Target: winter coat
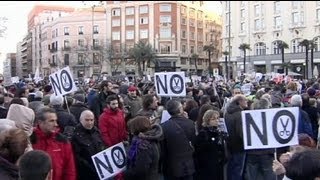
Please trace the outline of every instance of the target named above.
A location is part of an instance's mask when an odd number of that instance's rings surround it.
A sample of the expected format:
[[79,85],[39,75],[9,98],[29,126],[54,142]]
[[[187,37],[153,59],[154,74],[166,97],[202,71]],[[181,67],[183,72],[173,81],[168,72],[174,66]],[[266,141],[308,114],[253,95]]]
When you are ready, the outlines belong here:
[[141,98],[137,96],[138,97],[132,97],[128,95],[124,99],[124,103],[127,108],[129,113],[128,116],[132,118],[133,118],[137,115],[139,111],[142,107],[142,102]]
[[89,109],[84,103],[77,103],[70,106],[70,113],[74,115],[76,122],[79,123],[80,121],[80,117],[82,112]]
[[308,115],[309,116],[312,127],[313,133],[314,136],[312,138],[315,140],[317,140],[318,130],[319,126],[318,121],[319,117],[318,110],[316,107],[313,107],[308,104],[309,105],[304,105],[302,108]]
[[3,119],[7,117],[8,109],[7,109],[4,107],[0,106],[0,119]]
[[98,180],[99,178],[92,160],[91,157],[92,156],[105,149],[106,149],[104,145],[101,137],[98,128],[94,127],[91,129],[86,129],[80,124],[78,124],[75,130],[71,141],[73,146],[74,152],[76,159],[77,168],[78,176],[78,180]]
[[74,127],[77,125],[75,118],[73,114],[70,114],[63,109],[60,105],[56,105],[58,106],[53,106],[53,107],[55,110],[57,115],[59,128],[60,128],[61,132],[64,132],[65,127],[69,126]]
[[18,180],[19,178],[19,171],[18,167],[14,164],[13,164],[4,158],[0,156],[0,179],[3,180]]
[[110,147],[123,141],[126,141],[128,136],[124,115],[123,111],[119,109],[116,111],[114,111],[109,108],[105,108],[104,112],[100,115],[98,125],[99,123],[99,130],[100,130],[103,141],[106,146]]
[[239,105],[238,106],[235,102],[231,102],[227,109],[227,111],[225,115],[225,121],[229,135],[228,139],[227,140],[227,146],[230,153],[235,153],[240,152],[244,150],[243,140],[242,127],[242,123],[241,112],[242,110]]
[[218,130],[216,127],[203,127],[196,138],[195,147],[195,161],[197,172],[196,179],[202,180],[209,179],[213,177],[217,180],[223,180],[223,168],[225,161],[225,153],[224,149],[225,139],[227,138],[227,134]]
[[7,119],[9,119],[15,122],[16,126],[20,129],[24,130],[27,134],[29,136],[32,134],[33,130],[34,122],[35,118],[35,114],[33,110],[25,106],[18,104],[11,104],[7,115]]
[[309,136],[313,138],[315,137],[313,133],[311,122],[309,116],[305,111],[300,108],[299,109],[299,115],[298,130],[298,134],[304,133],[309,135]]
[[93,90],[90,90],[87,96],[88,106],[91,107],[93,105],[95,97],[98,92],[97,91],[92,89]]
[[176,116],[161,124],[163,130],[164,138],[162,146],[162,153],[163,169],[165,177],[176,177],[176,178],[193,175],[195,171],[193,156],[194,150],[193,146],[195,139],[195,126],[192,120],[186,118],[181,116]]
[[125,171],[125,179],[128,180],[137,180],[135,179],[144,180],[160,180],[159,168],[160,150],[159,142],[161,139],[163,134],[162,129],[160,125],[153,125],[151,130],[143,133],[141,132],[138,136],[134,136],[129,149],[128,156],[128,160],[127,171]]
[[30,138],[33,148],[37,150],[42,150],[48,153],[50,156],[52,160],[53,177],[52,180],[76,180],[76,174],[77,176],[73,152],[71,143],[68,141],[66,137],[61,134],[57,132],[48,135],[41,131],[41,130],[38,126],[34,131]]

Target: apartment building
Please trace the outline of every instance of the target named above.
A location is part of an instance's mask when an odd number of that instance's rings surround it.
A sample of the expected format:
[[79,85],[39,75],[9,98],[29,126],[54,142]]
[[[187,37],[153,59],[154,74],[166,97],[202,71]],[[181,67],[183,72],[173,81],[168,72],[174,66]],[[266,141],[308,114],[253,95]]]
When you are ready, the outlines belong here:
[[33,65],[32,52],[35,49],[32,49],[32,40],[31,33],[28,33],[23,39],[21,42],[17,43],[16,59],[16,63],[13,65],[17,67],[16,72],[16,74],[20,77],[25,77],[25,78],[29,77],[29,74],[31,74],[35,71],[32,70]]
[[[245,43],[249,44],[252,50],[247,50],[246,72],[260,72],[264,73],[273,72],[278,72],[282,67],[281,51],[278,47],[282,40],[289,45],[289,49],[285,49],[285,63],[291,63],[290,70],[300,74],[304,74],[305,60],[305,48],[298,45],[303,39],[312,40],[315,44],[313,57],[316,69],[320,66],[320,1],[223,1],[223,13],[222,17],[223,21],[222,46],[223,51],[229,51],[229,39],[230,37],[231,68],[234,75],[240,74],[243,70],[243,52],[238,49],[241,43]],[[224,56],[218,61],[224,64]],[[309,50],[309,66],[310,68],[310,59],[311,53]],[[309,67],[309,78],[312,71]],[[229,29],[231,30],[229,37]]]

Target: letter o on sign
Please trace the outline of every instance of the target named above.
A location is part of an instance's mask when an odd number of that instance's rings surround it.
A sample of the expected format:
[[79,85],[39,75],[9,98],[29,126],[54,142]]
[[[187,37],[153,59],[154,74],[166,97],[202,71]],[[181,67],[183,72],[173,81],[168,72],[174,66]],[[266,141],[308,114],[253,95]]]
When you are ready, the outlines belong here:
[[172,75],[172,76],[170,80],[170,87],[173,93],[178,94],[182,93],[184,89],[184,85],[183,78],[180,76],[176,74]]
[[[296,121],[295,117],[290,111],[286,110],[282,110],[278,112],[274,116],[272,125],[273,131],[274,136],[277,141],[282,144],[286,144],[286,143],[290,142],[294,135],[295,128],[296,124],[295,121]],[[277,123],[280,119],[281,116],[288,116],[290,119],[287,121],[291,121],[292,125],[292,128],[290,130],[291,133],[288,138],[284,139],[279,136],[277,128]]]
[[[111,151],[111,156],[113,161],[116,167],[117,166],[119,168],[123,168],[126,164],[125,154],[122,148],[118,146],[114,147]],[[117,153],[119,154],[116,154]]]
[[68,92],[68,91],[72,90],[73,86],[73,83],[72,78],[69,73],[65,70],[62,70],[60,74],[60,79],[61,85],[64,90],[64,91]]

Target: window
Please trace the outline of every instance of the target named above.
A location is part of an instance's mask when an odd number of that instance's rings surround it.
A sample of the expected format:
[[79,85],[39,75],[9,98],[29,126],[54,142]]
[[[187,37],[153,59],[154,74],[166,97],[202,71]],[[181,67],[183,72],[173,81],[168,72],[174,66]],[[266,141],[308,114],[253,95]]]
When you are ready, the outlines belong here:
[[98,53],[93,53],[93,63],[95,64],[99,64],[100,62],[100,57]]
[[186,13],[186,7],[185,6],[181,6],[181,14],[185,15]]
[[282,24],[281,17],[279,16],[275,17],[274,18],[274,27],[278,29],[279,28],[280,28]]
[[95,34],[99,34],[99,26],[98,25],[94,25],[93,28],[93,33]]
[[[203,48],[200,44],[198,47],[198,54],[202,54],[203,52]],[[200,63],[199,65],[201,65]]]
[[193,54],[194,52],[194,46],[190,46],[190,53]]
[[189,13],[189,17],[191,18],[195,18],[195,10],[192,8],[190,8]]
[[303,23],[304,22],[304,18],[303,14],[304,16],[303,12],[298,13],[300,12],[295,12],[293,13],[292,14],[292,24],[295,25],[299,23]]
[[97,39],[93,39],[93,47],[95,48],[99,47],[99,40]]
[[260,5],[255,5],[254,7],[254,11],[255,17],[259,16],[261,13]]
[[195,39],[195,34],[196,33],[192,32],[190,34],[190,39],[193,40]]
[[84,54],[83,53],[79,53],[78,56],[78,64],[84,64]]
[[313,40],[315,45],[315,47],[314,51],[316,52],[320,51],[320,36],[317,37],[313,39],[315,40]]
[[130,40],[134,39],[134,31],[132,30],[128,31],[126,31],[126,39]]
[[126,24],[127,26],[131,26],[134,25],[134,19],[132,18],[128,19],[126,19]]
[[141,29],[140,32],[140,39],[143,39],[148,38],[148,29]]
[[292,53],[298,53],[303,52],[303,47],[301,46],[299,46],[300,39],[295,39],[291,41],[292,51]]
[[112,27],[115,27],[120,26],[120,19],[116,19],[112,20]]
[[274,41],[272,44],[273,54],[280,54],[281,53],[281,49],[279,47],[279,43],[280,45],[281,41]]
[[198,19],[201,19],[203,14],[202,11],[198,11],[197,16]]
[[301,3],[301,1],[292,1],[292,9],[296,9],[299,8],[299,7]]
[[184,38],[185,40],[186,36],[186,31],[184,30],[182,30],[182,34],[181,32],[182,36],[182,38]]
[[64,35],[69,35],[69,27],[64,27]]
[[79,39],[78,42],[78,46],[83,47],[84,47],[84,40],[83,39]]
[[186,25],[186,18],[181,18],[181,23],[182,25]]
[[184,55],[186,52],[186,45],[183,44],[181,47],[181,50]]
[[112,12],[112,16],[120,16],[120,9],[113,9]]
[[185,58],[181,58],[180,61],[181,65],[186,65],[186,61],[187,62]]
[[198,21],[198,25],[197,26],[198,28],[202,28],[203,26],[203,22],[202,21]]
[[169,15],[161,15],[160,18],[160,23],[171,23],[171,16]]
[[171,38],[171,28],[160,28],[160,38]]
[[69,54],[64,54],[64,65],[68,66],[69,64]]
[[171,12],[171,4],[160,4],[160,12]]
[[261,29],[261,20],[259,19],[257,19],[253,22],[255,22],[255,29],[253,30],[257,31]]
[[258,42],[260,43],[256,43],[255,46],[255,55],[265,55],[266,53],[266,44],[262,42]]
[[56,32],[55,37],[58,37],[58,29],[56,29],[55,32],[55,34]]
[[148,13],[148,6],[146,5],[144,6],[140,6],[139,9],[140,14],[143,14]]
[[70,48],[70,44],[69,40],[64,40],[64,48]]
[[203,34],[202,33],[198,33],[198,39],[196,40],[200,41],[203,41]]
[[281,10],[280,3],[280,1],[276,1],[275,3],[274,1],[274,14],[280,14]]
[[189,23],[191,27],[194,27],[195,25],[195,20],[193,19],[189,19]]
[[126,10],[126,15],[134,15],[134,7],[127,7]]
[[119,31],[117,32],[112,32],[112,40],[120,40],[120,32]]
[[171,50],[171,45],[169,44],[160,44],[160,53],[163,54],[170,54]]
[[78,29],[78,33],[79,35],[83,35],[84,26],[83,28],[83,26],[79,26]]
[[316,20],[320,21],[320,9],[317,9],[316,12]]
[[244,33],[245,29],[245,23],[243,21],[240,25],[240,32],[243,33]]
[[245,16],[245,13],[244,15],[245,11],[244,9],[241,9],[240,16],[242,20]]
[[148,24],[148,17],[140,17],[140,24]]

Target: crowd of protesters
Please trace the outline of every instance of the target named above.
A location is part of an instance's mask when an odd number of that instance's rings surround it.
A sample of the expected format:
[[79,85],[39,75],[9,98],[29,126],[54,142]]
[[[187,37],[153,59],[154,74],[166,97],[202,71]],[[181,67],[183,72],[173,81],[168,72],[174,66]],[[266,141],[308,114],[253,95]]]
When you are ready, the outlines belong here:
[[[0,86],[0,179],[43,180],[47,179],[60,180],[94,180],[99,178],[91,157],[96,154],[116,144],[123,142],[127,153],[127,163],[126,170],[111,178],[117,180],[268,180],[278,179],[309,180],[320,178],[319,126],[320,100],[320,80],[312,80],[283,82],[244,80],[242,82],[231,80],[227,82],[211,80],[204,80],[200,82],[187,83],[187,96],[178,98],[160,97],[156,95],[155,83],[151,81],[145,81],[129,82],[125,80],[117,81],[104,81],[79,86],[79,90],[64,96],[56,96],[51,85],[44,83],[22,82],[6,87]],[[299,145],[280,148],[276,149],[276,158],[274,149],[264,149],[244,150],[241,111],[248,110],[276,108],[281,107],[299,107],[298,133]],[[171,116],[169,120],[162,123],[162,113],[165,109]],[[219,127],[223,120],[228,132]]]

